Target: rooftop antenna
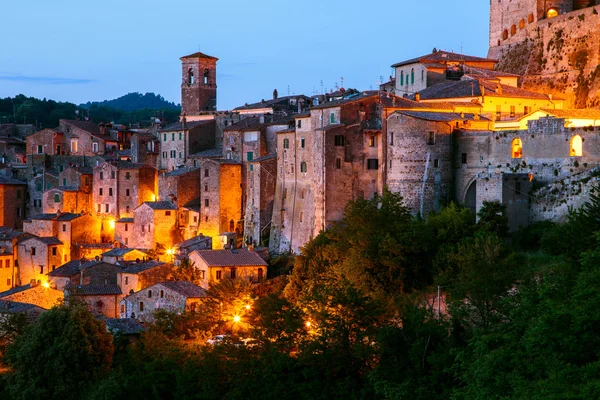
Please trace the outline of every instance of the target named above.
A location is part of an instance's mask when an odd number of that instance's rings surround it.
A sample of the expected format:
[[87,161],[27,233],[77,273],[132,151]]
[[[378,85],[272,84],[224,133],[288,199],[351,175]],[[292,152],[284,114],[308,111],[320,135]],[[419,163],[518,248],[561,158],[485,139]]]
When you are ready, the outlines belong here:
[[323,80],[321,78],[320,82],[321,90],[321,94],[324,94]]
[[288,85],[287,88],[287,95],[290,96],[290,85]]
[[340,79],[342,89],[343,87],[344,89],[344,79],[343,75]]

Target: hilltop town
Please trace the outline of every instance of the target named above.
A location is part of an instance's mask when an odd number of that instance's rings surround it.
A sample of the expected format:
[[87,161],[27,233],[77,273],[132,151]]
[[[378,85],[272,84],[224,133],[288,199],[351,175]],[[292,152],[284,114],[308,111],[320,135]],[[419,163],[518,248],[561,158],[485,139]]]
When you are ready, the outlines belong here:
[[[506,207],[511,233],[536,221],[563,221],[571,207],[578,207],[587,200],[598,175],[600,109],[576,109],[563,94],[525,90],[521,84],[524,77],[497,68],[507,61],[435,50],[430,53],[394,64],[395,76],[375,90],[345,89],[313,96],[279,96],[275,89],[271,98],[221,112],[217,108],[217,58],[200,52],[181,57],[181,114],[179,122],[163,125],[159,119],[147,130],[86,120],[61,120],[58,127],[38,130],[32,125],[1,124],[2,161],[0,222],[3,227],[1,239],[0,299],[27,299],[41,285],[50,287],[59,299],[63,292],[85,298],[97,312],[112,318],[139,316],[143,311],[130,305],[138,291],[145,289],[139,274],[167,269],[187,258],[202,266],[202,288],[227,277],[247,278],[256,283],[266,280],[269,257],[298,253],[302,246],[343,217],[345,205],[354,199],[380,197],[386,188],[401,195],[412,214],[425,216],[454,201],[477,213],[485,201],[498,201]],[[509,11],[492,9],[492,39],[498,36],[495,13]],[[207,262],[211,257],[228,261]],[[489,54],[497,54],[494,42]],[[46,299],[36,306],[47,306]]]
[[490,9],[490,44],[487,56],[432,49],[391,65],[395,73],[375,90],[342,87],[324,94],[280,96],[276,88],[269,99],[240,99],[238,108],[218,109],[217,57],[198,52],[180,57],[181,75],[181,114],[175,123],[156,117],[148,128],[87,119],[61,119],[55,128],[13,123],[0,124],[0,366],[0,396],[47,398],[406,398],[597,398],[598,328],[600,237],[600,112],[597,93],[598,48],[585,45],[600,40],[588,27],[599,22],[597,0],[493,0]]

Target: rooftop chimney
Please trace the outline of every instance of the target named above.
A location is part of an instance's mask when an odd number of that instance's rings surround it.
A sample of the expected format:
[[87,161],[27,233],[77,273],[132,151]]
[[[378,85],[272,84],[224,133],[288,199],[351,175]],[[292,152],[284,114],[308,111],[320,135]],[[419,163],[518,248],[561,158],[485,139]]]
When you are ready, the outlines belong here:
[[417,92],[415,94],[415,100],[416,102],[420,102],[420,94],[421,93]]
[[273,94],[273,98],[275,101],[278,97],[278,93],[277,89],[274,89]]

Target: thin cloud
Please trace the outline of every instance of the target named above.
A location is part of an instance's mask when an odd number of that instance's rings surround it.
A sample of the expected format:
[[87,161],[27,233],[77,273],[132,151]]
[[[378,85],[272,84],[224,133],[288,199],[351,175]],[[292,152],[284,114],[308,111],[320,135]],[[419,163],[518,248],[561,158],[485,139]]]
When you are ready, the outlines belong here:
[[47,77],[29,76],[9,74],[0,74],[0,81],[21,82],[44,84],[55,85],[75,85],[88,84],[93,83],[98,81],[91,79],[72,78],[58,77]]

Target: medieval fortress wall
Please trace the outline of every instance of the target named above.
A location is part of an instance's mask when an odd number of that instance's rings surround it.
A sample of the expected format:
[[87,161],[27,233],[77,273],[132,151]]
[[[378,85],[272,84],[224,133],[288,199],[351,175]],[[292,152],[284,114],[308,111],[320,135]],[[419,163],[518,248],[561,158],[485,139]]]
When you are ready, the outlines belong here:
[[498,70],[524,75],[521,82],[523,88],[536,91],[561,94],[569,100],[570,106],[575,108],[594,107],[600,105],[600,68],[600,6],[595,6],[596,1],[562,0],[525,0],[519,1],[491,0],[490,13],[490,44],[488,56],[499,60]]

